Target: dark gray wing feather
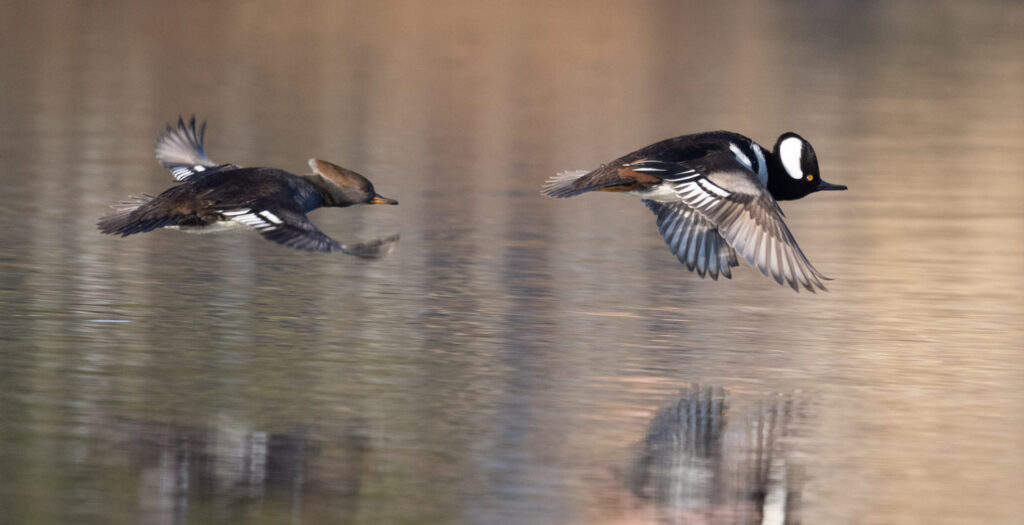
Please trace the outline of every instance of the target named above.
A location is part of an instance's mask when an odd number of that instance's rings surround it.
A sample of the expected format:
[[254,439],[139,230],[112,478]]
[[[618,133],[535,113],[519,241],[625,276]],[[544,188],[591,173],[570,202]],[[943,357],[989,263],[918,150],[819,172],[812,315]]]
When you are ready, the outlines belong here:
[[644,200],[645,205],[657,215],[657,224],[660,232],[673,254],[691,271],[695,271],[702,277],[707,275],[716,281],[719,274],[727,278],[731,278],[731,268],[738,265],[736,253],[725,241],[711,222],[693,208],[681,203],[665,203],[649,200]]

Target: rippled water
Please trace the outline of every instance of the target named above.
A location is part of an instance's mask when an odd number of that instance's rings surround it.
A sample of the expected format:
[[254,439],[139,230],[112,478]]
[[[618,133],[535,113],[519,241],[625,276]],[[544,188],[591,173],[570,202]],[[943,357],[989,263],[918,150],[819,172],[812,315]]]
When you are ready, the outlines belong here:
[[[1024,466],[1024,327],[1024,204],[1024,7],[1004,2],[749,3],[721,6],[675,2],[412,2],[234,3],[4,2],[0,19],[0,155],[0,523],[1020,523]],[[814,143],[825,179],[851,188],[784,204],[790,227],[815,265],[834,280],[827,294],[792,293],[743,265],[731,281],[707,282],[685,271],[665,248],[649,211],[633,199],[602,193],[558,202],[537,195],[541,182],[555,171],[592,167],[661,138],[709,129],[734,129],[770,146],[779,133],[794,129]],[[193,112],[209,120],[207,147],[213,160],[305,170],[305,158],[319,156],[364,173],[401,206],[319,210],[312,219],[343,243],[401,232],[399,249],[381,261],[290,251],[246,234],[193,236],[165,230],[124,239],[100,235],[93,224],[112,201],[171,185],[152,157],[152,140],[165,122]]]

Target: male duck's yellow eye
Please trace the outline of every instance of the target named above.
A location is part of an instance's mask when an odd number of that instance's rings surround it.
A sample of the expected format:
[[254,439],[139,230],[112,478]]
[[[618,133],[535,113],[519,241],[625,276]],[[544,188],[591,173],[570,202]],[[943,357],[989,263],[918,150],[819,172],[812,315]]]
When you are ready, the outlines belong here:
[[809,181],[813,181],[814,179],[814,175],[809,174],[806,176],[806,180]]

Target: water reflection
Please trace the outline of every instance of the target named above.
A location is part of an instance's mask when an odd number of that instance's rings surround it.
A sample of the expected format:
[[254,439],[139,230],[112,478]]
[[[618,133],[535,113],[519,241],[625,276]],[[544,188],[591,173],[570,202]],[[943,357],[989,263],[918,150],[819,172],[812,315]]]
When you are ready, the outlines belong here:
[[[1024,181],[1024,71],[1020,57],[1024,5],[910,2],[861,4],[630,2],[369,2],[189,2],[113,2],[9,2],[11,16],[0,16],[1,100],[0,297],[0,523],[331,523],[590,523],[664,521],[796,521],[847,524],[869,507],[890,523],[1012,523],[1024,514],[1016,488],[1024,470],[1022,356]],[[858,189],[839,201],[806,200],[787,208],[791,224],[835,283],[832,294],[789,295],[747,270],[728,282],[706,283],[683,270],[651,231],[653,219],[645,209],[601,197],[555,204],[536,194],[542,179],[681,132],[725,128],[764,140],[790,128],[812,139],[830,176]],[[317,215],[325,230],[347,239],[371,239],[401,230],[401,247],[381,260],[321,257],[271,247],[254,235],[190,236],[161,231],[129,241],[99,236],[93,222],[112,199],[168,181],[152,158],[152,127],[181,111],[199,111],[220,123],[210,148],[239,161],[297,168],[311,155],[333,158],[380,178],[403,204],[392,210]],[[798,396],[752,396],[814,388],[812,436],[796,435],[809,403]],[[691,381],[727,387],[694,389],[650,423],[650,411]],[[626,455],[650,424],[652,436]],[[618,478],[607,465],[632,466]]]
[[109,469],[127,462],[137,481],[137,498],[139,514],[147,524],[184,524],[193,516],[216,522],[236,522],[240,517],[261,513],[295,522],[329,517],[334,519],[350,517],[356,512],[359,492],[368,469],[371,446],[366,430],[357,422],[348,422],[332,430],[301,425],[289,430],[269,431],[225,416],[209,426],[176,426],[144,421],[119,420],[95,436],[108,452],[104,462]]
[[741,524],[785,524],[800,523],[803,471],[793,450],[793,441],[800,426],[807,422],[807,409],[802,397],[781,394],[760,398],[747,408],[734,408],[728,391],[721,387],[699,386],[694,385],[677,403],[660,410],[651,421],[647,433],[634,460],[627,483],[634,495],[654,504],[658,521],[678,523]]

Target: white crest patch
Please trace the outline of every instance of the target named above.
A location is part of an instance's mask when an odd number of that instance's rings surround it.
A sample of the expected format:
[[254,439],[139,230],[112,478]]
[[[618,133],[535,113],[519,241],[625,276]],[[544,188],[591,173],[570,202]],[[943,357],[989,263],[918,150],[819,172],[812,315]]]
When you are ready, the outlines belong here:
[[753,170],[753,165],[749,157],[744,153],[742,151],[738,145],[730,141],[729,147],[738,162],[739,162],[749,169]]
[[795,137],[788,137],[779,144],[779,153],[781,161],[788,175],[794,179],[802,179],[803,173],[800,164],[800,159],[803,148],[803,142],[799,139]]

